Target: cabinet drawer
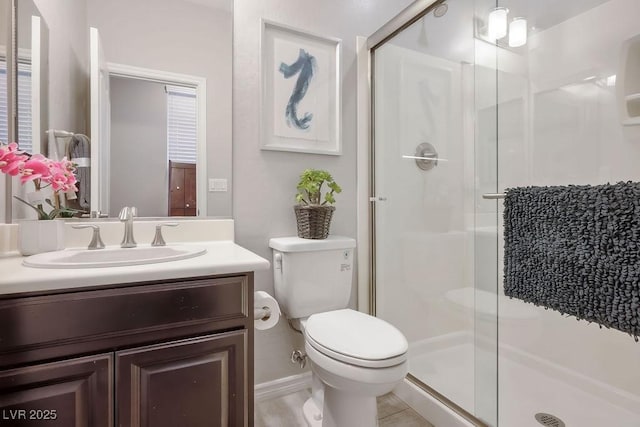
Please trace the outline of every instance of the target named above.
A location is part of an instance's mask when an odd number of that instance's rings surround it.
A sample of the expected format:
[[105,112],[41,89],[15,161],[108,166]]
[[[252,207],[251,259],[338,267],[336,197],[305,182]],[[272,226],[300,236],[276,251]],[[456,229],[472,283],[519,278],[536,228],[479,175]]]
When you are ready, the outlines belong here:
[[[31,297],[0,301],[0,358],[5,366],[14,363],[21,363],[64,354],[51,349],[64,347],[66,354],[108,349],[211,331],[237,328],[249,326],[249,278],[245,275],[232,277],[199,279],[186,281],[135,285],[113,289],[77,292],[47,296]],[[39,350],[37,359],[32,354],[34,350]]]

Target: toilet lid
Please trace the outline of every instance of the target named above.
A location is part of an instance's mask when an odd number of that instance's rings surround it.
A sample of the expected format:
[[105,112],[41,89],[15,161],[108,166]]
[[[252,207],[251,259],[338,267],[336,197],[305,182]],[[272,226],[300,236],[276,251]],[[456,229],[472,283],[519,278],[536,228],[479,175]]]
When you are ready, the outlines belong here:
[[343,309],[311,315],[306,323],[305,333],[311,345],[319,351],[329,356],[343,361],[361,366],[377,367],[392,366],[403,362],[406,358],[408,344],[403,334],[393,326],[381,319],[350,309]]

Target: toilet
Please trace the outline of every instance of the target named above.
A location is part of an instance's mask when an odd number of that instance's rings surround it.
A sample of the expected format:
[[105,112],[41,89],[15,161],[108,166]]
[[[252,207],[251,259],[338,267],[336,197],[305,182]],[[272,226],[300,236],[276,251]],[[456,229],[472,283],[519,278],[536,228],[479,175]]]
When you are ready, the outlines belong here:
[[408,346],[406,338],[399,330],[381,319],[347,308],[351,294],[355,240],[347,237],[331,236],[321,241],[294,237],[271,238],[269,244],[273,251],[273,261],[275,296],[283,312],[290,322],[304,334],[306,355],[311,363],[313,383],[312,395],[303,406],[304,417],[310,427],[372,427],[377,425],[376,397],[390,392],[405,376],[408,370],[407,354]]

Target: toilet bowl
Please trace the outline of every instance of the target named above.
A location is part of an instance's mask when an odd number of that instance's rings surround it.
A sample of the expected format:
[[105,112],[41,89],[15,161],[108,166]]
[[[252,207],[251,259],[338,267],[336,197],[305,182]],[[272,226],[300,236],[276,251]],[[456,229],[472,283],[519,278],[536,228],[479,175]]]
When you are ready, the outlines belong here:
[[305,351],[311,363],[313,383],[312,395],[303,405],[303,412],[309,427],[375,427],[377,423],[376,397],[388,393],[404,378],[408,371],[407,353],[408,345],[406,339],[398,329],[381,319],[347,308],[352,286],[354,239],[330,235],[328,239],[318,240],[303,239],[296,237],[275,238],[270,240],[269,245],[273,249],[274,281],[275,296],[287,318],[299,324],[305,339]]
[[406,339],[398,330],[383,320],[349,309],[344,309],[311,315],[307,321],[301,322],[305,338],[305,351],[312,365],[313,375],[317,377],[316,386],[322,383],[322,390],[314,390],[310,399],[305,405],[304,415],[309,426],[320,427],[361,426],[365,427],[377,425],[376,397],[388,393],[404,378],[408,371]]

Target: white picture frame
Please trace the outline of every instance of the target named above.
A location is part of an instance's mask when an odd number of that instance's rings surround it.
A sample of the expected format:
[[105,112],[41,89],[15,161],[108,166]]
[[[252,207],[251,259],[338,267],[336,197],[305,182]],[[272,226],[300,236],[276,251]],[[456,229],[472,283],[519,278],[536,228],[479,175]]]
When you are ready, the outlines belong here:
[[261,149],[332,155],[342,155],[341,131],[341,40],[314,34],[267,20],[261,20],[261,56],[260,60],[261,88],[260,130]]

